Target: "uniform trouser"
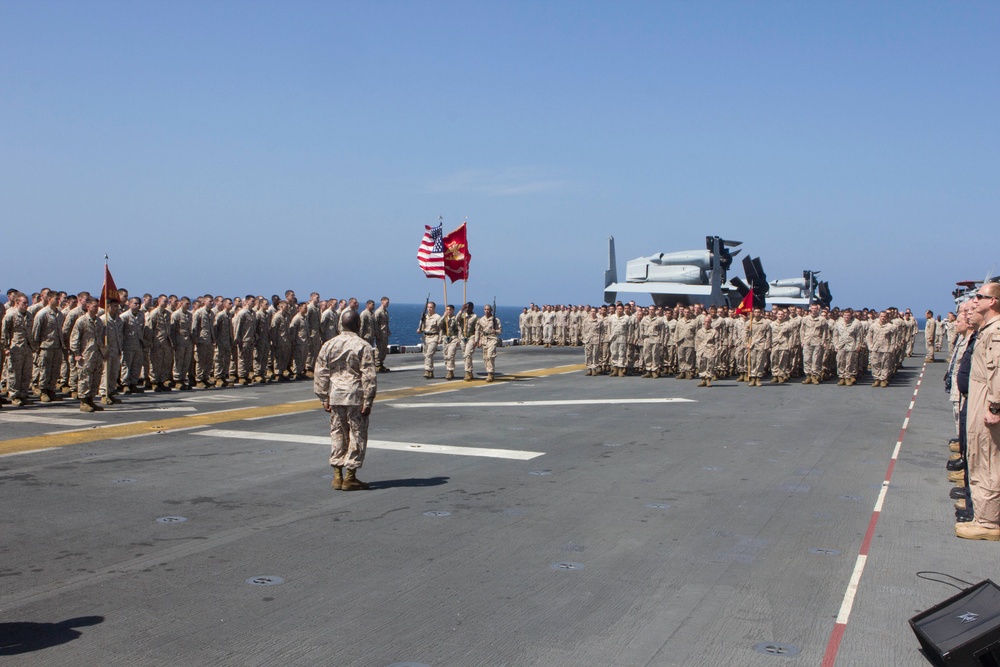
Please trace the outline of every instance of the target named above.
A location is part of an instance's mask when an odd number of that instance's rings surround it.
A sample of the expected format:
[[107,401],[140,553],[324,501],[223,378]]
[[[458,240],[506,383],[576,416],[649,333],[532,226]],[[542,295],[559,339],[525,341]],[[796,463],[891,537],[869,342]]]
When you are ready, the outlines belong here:
[[807,376],[818,376],[822,374],[823,346],[816,344],[802,345],[803,373]]
[[768,351],[763,348],[752,348],[748,350],[747,371],[747,375],[751,378],[761,378],[766,375],[767,365],[769,358]]
[[[308,346],[305,361],[305,367],[306,371],[310,371],[314,370],[315,360],[322,345],[322,340],[318,333],[309,336]],[[242,372],[239,376],[243,377]]]
[[703,378],[710,378],[715,377],[717,361],[717,350],[705,349],[699,351],[697,362],[698,362],[698,374]]
[[192,374],[193,344],[185,344],[174,349],[173,368],[173,381],[177,383],[190,384]]
[[625,338],[619,338],[610,340],[610,349],[611,365],[618,368],[625,368],[627,364],[628,346]]
[[229,357],[228,376],[234,378],[237,376],[237,365],[238,351],[235,342],[231,345]]
[[446,371],[454,372],[456,365],[456,359],[459,346],[459,340],[457,337],[453,337],[444,343],[443,351]]
[[206,384],[209,382],[213,372],[213,361],[214,345],[210,343],[196,343],[194,348],[195,356],[195,360],[194,373],[196,381]]
[[172,350],[170,346],[165,344],[155,345],[150,349],[150,371],[149,378],[151,383],[156,384],[160,384],[171,378],[171,364],[172,366],[171,354]]
[[63,352],[61,347],[54,347],[52,348],[43,348],[39,351],[37,367],[38,369],[38,385],[41,390],[52,392],[56,391],[59,374],[63,361]]
[[976,524],[994,527],[1000,525],[1000,425],[986,426],[983,420],[986,413],[985,391],[981,392],[982,396],[982,405],[978,406],[973,402],[977,400],[977,394],[971,385],[966,424],[967,436],[967,458],[971,494]]
[[264,338],[256,342],[254,348],[253,369],[255,377],[265,378],[267,372],[270,354],[270,341]]
[[905,350],[906,356],[912,356],[914,344],[914,340],[915,339],[911,338],[906,341],[905,346]]
[[837,373],[839,378],[844,379],[856,378],[858,370],[858,352],[855,350],[839,350],[837,353]]
[[975,508],[972,496],[970,482],[968,447],[968,436],[966,427],[967,423],[967,409],[968,405],[967,396],[960,394],[958,413],[958,423],[959,425],[958,434],[960,449],[960,455],[964,462],[963,467],[967,505],[966,509],[975,513]]
[[494,335],[481,339],[481,343],[483,350],[483,358],[485,369],[488,374],[493,374],[495,371],[495,359],[497,354],[498,340]]
[[306,371],[305,363],[306,359],[308,343],[303,341],[293,341],[291,356],[291,371],[293,376],[298,377],[304,375]]
[[599,364],[598,355],[600,346],[599,343],[591,343],[587,342],[584,347],[585,355],[585,362],[588,369],[595,370]]
[[474,372],[474,361],[475,339],[470,337],[471,338],[462,339],[464,373],[469,374]]
[[549,344],[552,342],[554,331],[553,325],[549,324],[545,324],[543,327],[543,338],[545,343]]
[[627,347],[627,365],[631,367],[638,367],[642,365],[642,349],[640,344],[636,343],[629,343]]
[[384,362],[388,352],[388,340],[380,337],[376,337],[376,365],[378,369],[384,367]]
[[666,346],[666,351],[664,361],[665,365],[668,370],[677,368],[677,347],[675,343],[671,343]]
[[231,347],[227,344],[216,346],[214,357],[214,374],[217,380],[228,381],[231,356]]
[[121,351],[109,350],[109,354],[103,369],[100,379],[100,384],[99,395],[104,396],[109,392],[116,393],[121,370]]
[[838,368],[837,355],[836,351],[829,347],[824,350],[824,373],[828,373],[831,375],[837,372]]
[[925,360],[930,361],[934,361],[935,357],[934,353],[935,351],[934,342],[933,338],[929,338],[925,337]]
[[121,369],[121,381],[124,386],[135,386],[140,382],[143,358],[142,349],[131,349],[123,351]]
[[890,358],[890,352],[874,351],[870,353],[872,374],[875,379],[881,381],[888,381],[890,372],[889,364]]
[[98,354],[93,354],[89,357],[85,356],[82,361],[77,363],[78,379],[78,398],[83,399],[92,398],[97,396],[101,380],[104,365],[103,358]]
[[434,357],[439,345],[439,338],[436,336],[432,337],[424,335],[423,351],[424,359],[424,372],[433,372],[434,368]]
[[33,358],[32,350],[27,347],[18,347],[10,350],[8,354],[8,392],[11,398],[28,398],[32,374]]
[[254,365],[254,346],[247,343],[243,343],[237,347],[237,360],[238,364],[237,371],[237,376],[242,379],[247,379],[252,377]]
[[280,377],[288,368],[291,351],[290,346],[280,344],[271,348],[274,367],[274,373],[275,377]]
[[333,405],[331,409],[331,445],[330,465],[350,469],[357,469],[362,467],[366,453],[367,445],[369,417],[361,414],[361,406],[347,405],[349,406]]
[[801,347],[797,346],[790,350],[790,362],[789,367],[790,371],[790,375],[798,377],[802,370],[803,356]]
[[533,325],[532,328],[532,343],[536,345],[542,344],[543,331],[543,327],[540,325]]
[[696,357],[694,347],[682,346],[677,348],[678,362],[678,373],[689,373],[694,372]]
[[658,342],[644,342],[642,348],[642,361],[644,369],[648,372],[657,371],[662,364],[662,348]]
[[791,357],[788,349],[772,349],[770,362],[771,366],[771,373],[774,378],[786,378],[790,376],[790,361]]
[[603,341],[599,344],[598,361],[598,365],[604,367],[611,366],[610,341]]

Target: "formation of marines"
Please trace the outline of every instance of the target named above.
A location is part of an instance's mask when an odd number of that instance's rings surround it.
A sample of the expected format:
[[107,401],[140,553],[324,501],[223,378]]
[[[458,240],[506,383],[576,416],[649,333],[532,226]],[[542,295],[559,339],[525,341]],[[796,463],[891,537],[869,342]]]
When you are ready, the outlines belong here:
[[[950,440],[951,459],[947,462],[948,480],[955,484],[949,495],[955,500],[955,535],[962,539],[1000,541],[1000,285],[995,280],[984,283],[959,306],[959,314],[955,320],[948,314],[954,329],[943,335],[951,345],[950,361],[944,379],[952,403],[957,437]],[[932,355],[937,343],[937,332],[927,334],[928,356]]]
[[455,379],[456,359],[458,351],[462,351],[464,367],[464,381],[474,380],[473,361],[474,353],[477,348],[482,348],[483,360],[487,375],[486,382],[493,382],[495,378],[495,361],[503,327],[490,305],[483,306],[483,316],[476,316],[473,302],[464,303],[461,314],[456,314],[452,305],[446,306],[444,315],[436,314],[436,302],[428,301],[416,331],[423,336],[424,373],[426,379],[434,379],[434,356],[439,347],[443,349],[447,381]]
[[171,295],[130,297],[126,289],[118,290],[118,300],[109,299],[104,309],[90,292],[71,294],[45,289],[31,296],[9,289],[6,307],[0,304],[0,361],[2,389],[14,406],[24,406],[36,398],[45,404],[68,397],[79,400],[82,413],[102,410],[95,400],[107,405],[121,402],[120,394],[173,391],[300,380],[313,377],[316,358],[323,344],[341,332],[341,318],[348,310],[358,315],[361,338],[372,347],[377,372],[384,372],[389,338],[389,299],[383,296],[378,307],[369,299],[362,310],[355,298],[322,300],[314,291],[306,302],[299,302],[291,289],[284,298],[247,295],[243,299],[206,295],[193,299]]
[[837,377],[838,386],[853,386],[866,373],[870,373],[873,387],[886,387],[906,356],[910,356],[919,326],[911,311],[825,308],[815,304],[806,309],[793,307],[737,312],[726,307],[680,306],[670,308],[618,302],[612,306],[529,306],[520,314],[521,343],[546,346],[584,346],[588,376],[606,375],[621,377],[634,374],[646,378],[700,379],[699,386],[710,386],[714,379],[732,377],[751,386],[761,386],[765,377],[777,385],[802,376],[802,384],[817,384]]

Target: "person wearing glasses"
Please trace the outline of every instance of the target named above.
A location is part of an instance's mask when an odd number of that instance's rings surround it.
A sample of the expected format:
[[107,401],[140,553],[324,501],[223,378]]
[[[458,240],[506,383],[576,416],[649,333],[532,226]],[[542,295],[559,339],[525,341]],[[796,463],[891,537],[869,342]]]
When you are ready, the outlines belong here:
[[970,488],[974,517],[973,521],[956,523],[955,532],[958,537],[968,539],[1000,541],[1000,283],[985,283],[973,296],[972,310],[975,316],[969,321],[978,325],[977,338],[971,361],[967,409],[967,458]]

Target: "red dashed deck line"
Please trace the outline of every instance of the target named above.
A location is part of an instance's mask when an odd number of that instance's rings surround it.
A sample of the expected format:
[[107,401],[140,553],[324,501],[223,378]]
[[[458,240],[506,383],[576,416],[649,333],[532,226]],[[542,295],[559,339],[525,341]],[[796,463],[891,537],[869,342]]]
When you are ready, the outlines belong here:
[[861,544],[855,566],[848,584],[835,625],[831,633],[821,667],[831,667],[835,665],[841,642],[846,631],[849,618],[870,550],[871,544],[889,486],[895,465],[904,440],[919,389],[926,367],[926,362],[921,370],[911,401],[908,407],[898,439],[888,464],[886,474],[879,495],[872,512],[867,529]]

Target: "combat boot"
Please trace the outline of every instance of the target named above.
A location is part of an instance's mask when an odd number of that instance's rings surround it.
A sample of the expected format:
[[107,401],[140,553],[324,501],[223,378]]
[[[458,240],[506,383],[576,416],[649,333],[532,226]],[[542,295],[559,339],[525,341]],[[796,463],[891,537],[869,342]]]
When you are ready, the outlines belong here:
[[837,386],[845,386],[848,384],[847,383],[844,378],[840,378],[837,384]]
[[81,400],[80,405],[80,412],[91,413],[96,411],[94,406],[93,406],[86,400]]
[[956,442],[949,442],[948,449],[949,447],[949,451],[954,452],[959,452],[961,451],[959,442],[955,441]]
[[588,368],[585,374],[585,376],[592,376],[593,374],[592,370]]
[[43,390],[41,393],[39,398],[41,403],[47,403],[52,401],[52,396],[49,391]]
[[963,470],[955,470],[947,473],[947,477],[949,482],[956,483],[964,483],[965,478]]
[[653,377],[652,373],[647,371],[640,377],[645,378],[647,379]]
[[713,376],[710,376],[705,378],[705,386],[707,387],[711,387],[712,385]]
[[470,371],[466,371],[464,378],[464,381],[473,381],[474,377],[473,378],[473,373]]
[[346,491],[361,490],[365,490],[369,489],[369,485],[356,478],[356,473],[355,469],[344,469],[343,478],[341,484],[341,490]]
[[99,412],[104,410],[104,408],[99,405],[95,404],[94,399],[93,397],[86,399],[87,402],[94,410],[95,411]]
[[812,376],[806,376],[801,382],[801,384],[807,385],[812,383]]
[[454,372],[450,370],[448,370],[446,376],[445,380],[453,380],[454,378]]
[[1000,541],[1000,528],[980,525],[973,522],[959,522],[955,524],[955,533],[957,537],[965,539],[996,541]]
[[655,379],[659,378],[660,377],[660,373],[657,371],[652,371],[650,374],[651,377]]
[[487,373],[486,383],[487,382],[493,382],[494,380],[494,373]]
[[703,377],[697,386],[700,387],[704,387],[708,386],[707,379]]
[[815,375],[817,376],[813,376],[813,384],[815,385],[819,385],[822,383],[823,379],[821,375]]
[[331,486],[335,490],[342,490],[343,474],[343,470],[342,466],[333,466],[333,478]]

